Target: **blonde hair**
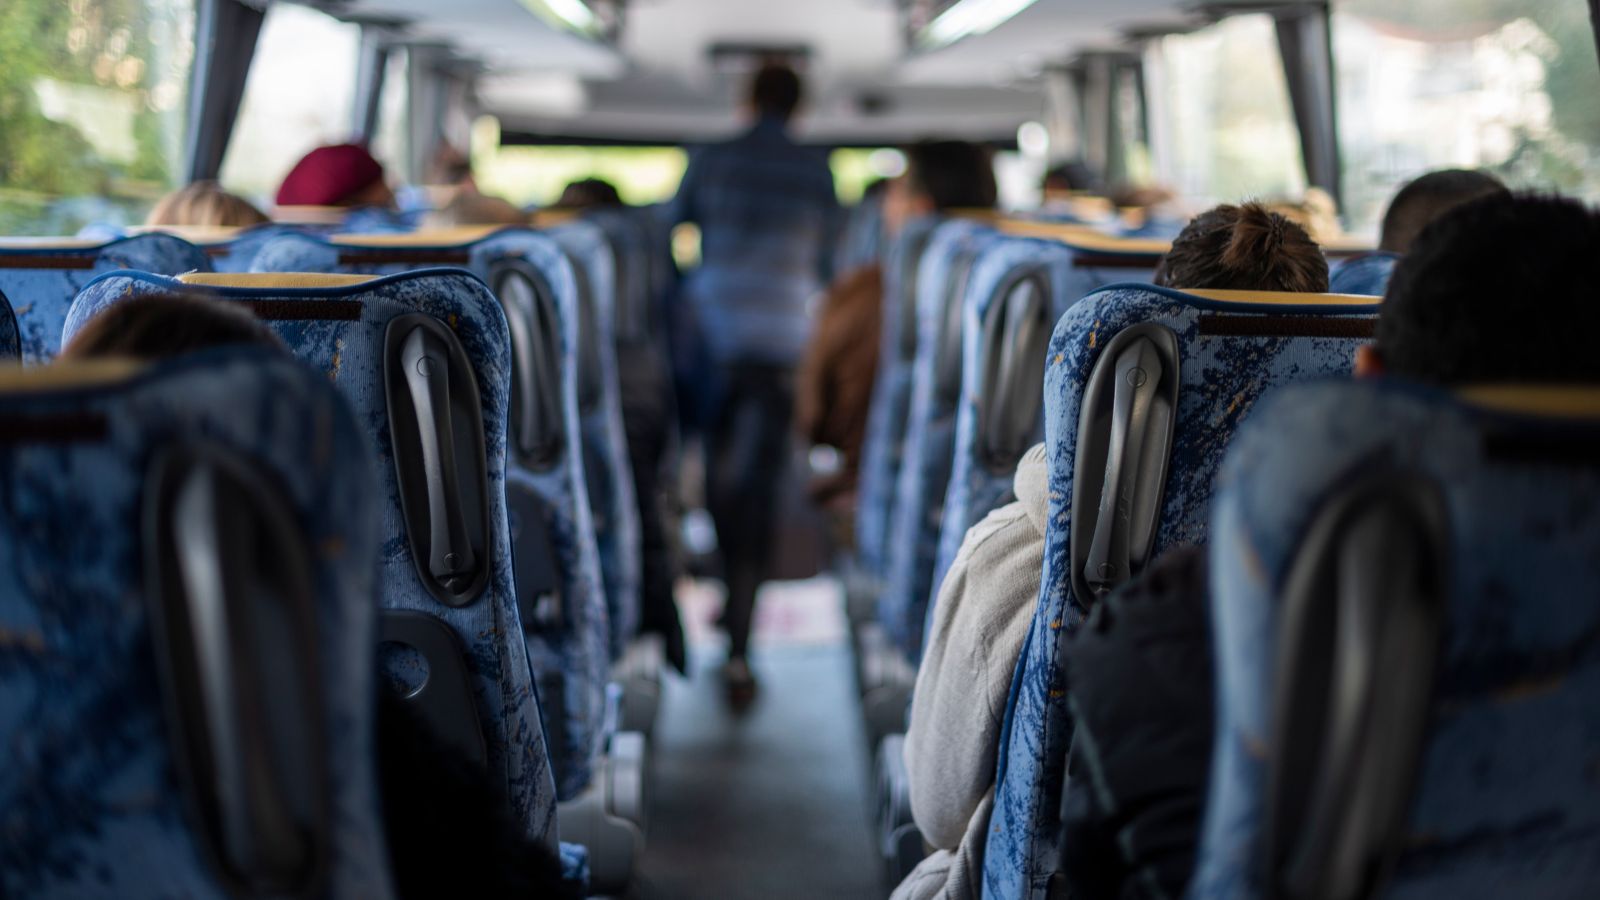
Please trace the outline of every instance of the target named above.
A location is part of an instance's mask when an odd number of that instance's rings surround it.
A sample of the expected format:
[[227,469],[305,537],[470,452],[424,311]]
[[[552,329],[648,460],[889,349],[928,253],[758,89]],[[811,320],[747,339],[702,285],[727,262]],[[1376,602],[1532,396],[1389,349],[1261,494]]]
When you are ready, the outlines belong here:
[[215,181],[196,181],[163,197],[152,209],[146,219],[146,225],[163,226],[245,227],[269,222],[267,216],[243,198],[226,191]]

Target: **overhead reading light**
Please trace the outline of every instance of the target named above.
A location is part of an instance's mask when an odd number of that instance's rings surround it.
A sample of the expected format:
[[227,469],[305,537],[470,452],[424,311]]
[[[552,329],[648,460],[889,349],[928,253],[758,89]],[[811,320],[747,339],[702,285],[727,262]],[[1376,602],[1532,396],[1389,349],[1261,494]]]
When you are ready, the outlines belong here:
[[945,47],[963,39],[988,33],[1034,4],[1038,0],[957,0],[917,33],[915,44],[919,50],[930,50]]
[[521,0],[522,4],[530,11],[554,27],[586,38],[598,40],[607,38],[608,24],[585,0]]

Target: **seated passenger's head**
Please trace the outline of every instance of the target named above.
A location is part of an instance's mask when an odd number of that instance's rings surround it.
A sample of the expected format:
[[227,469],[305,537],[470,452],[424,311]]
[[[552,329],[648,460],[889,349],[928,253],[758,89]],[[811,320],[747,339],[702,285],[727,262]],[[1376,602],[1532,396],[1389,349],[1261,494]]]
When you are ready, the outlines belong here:
[[1208,289],[1321,293],[1328,291],[1329,267],[1321,249],[1300,226],[1256,203],[1218,206],[1196,217],[1177,237],[1156,271],[1156,285],[1189,290]]
[[1043,177],[1041,187],[1046,198],[1090,191],[1095,190],[1095,180],[1092,173],[1082,162],[1074,161],[1060,164],[1047,170]]
[[751,80],[748,97],[749,110],[756,118],[786,123],[792,118],[802,102],[804,94],[803,82],[793,68],[783,62],[768,62],[759,69]]
[[907,222],[919,216],[959,209],[993,209],[997,202],[997,189],[991,156],[987,149],[974,143],[955,141],[927,141],[905,148],[907,163],[906,172],[892,181],[885,198],[884,212],[886,229],[893,235]]
[[83,326],[62,351],[60,359],[87,359],[107,357],[126,357],[140,359],[162,359],[226,345],[254,345],[285,349],[278,336],[243,306],[194,296],[173,294],[154,294],[129,299],[106,308]]
[[243,198],[226,191],[215,181],[204,180],[194,182],[168,194],[158,201],[147,216],[145,224],[151,226],[182,226],[245,227],[268,222],[268,217]]
[[1596,300],[1595,260],[1600,257],[1600,212],[1565,198],[1505,195],[1487,197],[1458,207],[1425,228],[1395,270],[1379,313],[1375,345],[1362,348],[1357,360],[1358,374],[1387,373],[1438,384],[1573,382],[1600,382],[1600,355],[1592,345],[1600,329],[1600,301]]
[[614,207],[623,205],[619,194],[614,185],[602,179],[596,178],[587,178],[569,183],[553,207],[557,209],[584,209]]
[[318,147],[301,158],[284,179],[274,202],[279,206],[337,206],[341,207],[392,206],[395,198],[387,183],[382,165],[362,146],[355,144],[341,144]]
[[424,216],[421,223],[422,229],[438,229],[478,225],[512,225],[527,224],[529,217],[519,208],[505,200],[471,191],[463,191],[457,193],[444,207],[431,211]]
[[1418,236],[1428,224],[1460,205],[1486,196],[1506,196],[1510,193],[1503,183],[1493,175],[1481,171],[1452,169],[1425,174],[1402,187],[1392,200],[1383,220],[1380,250],[1398,254],[1407,253]]

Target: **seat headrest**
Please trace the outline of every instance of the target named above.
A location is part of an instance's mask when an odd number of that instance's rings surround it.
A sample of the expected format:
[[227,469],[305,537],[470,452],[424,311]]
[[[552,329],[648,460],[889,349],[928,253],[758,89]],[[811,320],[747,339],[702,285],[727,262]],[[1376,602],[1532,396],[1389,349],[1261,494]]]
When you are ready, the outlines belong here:
[[378,276],[316,273],[203,273],[195,272],[178,276],[178,280],[186,284],[209,287],[255,289],[270,288],[285,288],[294,289],[347,287],[376,280]]
[[344,246],[411,248],[456,247],[474,243],[498,232],[518,227],[514,225],[495,224],[491,225],[470,225],[439,229],[397,233],[347,233],[334,235],[329,239],[334,244]]
[[1171,248],[1171,241],[1148,238],[1128,238],[1111,236],[1084,225],[1064,223],[1054,223],[1015,219],[1004,219],[998,222],[999,229],[1006,234],[1059,241],[1075,248],[1106,253],[1156,256],[1165,255]]
[[97,249],[105,245],[106,241],[87,238],[63,237],[2,237],[0,241],[0,250],[35,251],[56,251]]
[[293,224],[316,224],[320,225],[339,224],[351,210],[344,207],[283,205],[272,207],[271,216],[274,222]]
[[147,368],[146,362],[129,358],[99,358],[68,362],[62,361],[42,366],[30,366],[6,365],[0,366],[0,394],[40,393],[107,386],[128,380]]
[[1225,290],[1181,290],[1184,294],[1216,302],[1241,305],[1292,306],[1377,306],[1382,298],[1367,295]]
[[141,226],[129,227],[128,234],[162,233],[175,236],[197,245],[211,245],[231,242],[244,232],[258,226],[241,227],[235,226],[163,225]]
[[1492,411],[1538,417],[1570,419],[1600,419],[1600,385],[1483,385],[1466,388],[1458,392],[1458,396],[1469,405]]

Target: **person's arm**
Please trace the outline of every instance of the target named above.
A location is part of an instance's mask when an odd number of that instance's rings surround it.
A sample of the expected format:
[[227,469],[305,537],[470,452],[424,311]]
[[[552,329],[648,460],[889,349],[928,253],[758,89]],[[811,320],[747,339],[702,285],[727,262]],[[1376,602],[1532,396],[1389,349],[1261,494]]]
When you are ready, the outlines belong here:
[[939,849],[956,849],[994,779],[1001,725],[1012,676],[1036,606],[1044,544],[1020,504],[1013,503],[993,512],[970,530],[941,587],[914,694],[905,751],[914,819],[928,844]]

